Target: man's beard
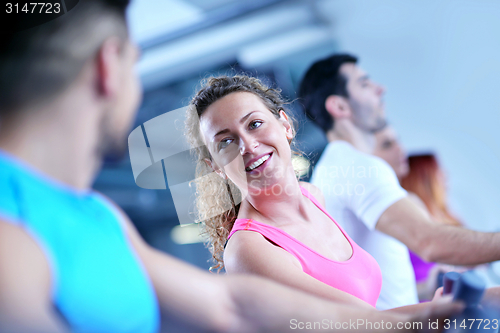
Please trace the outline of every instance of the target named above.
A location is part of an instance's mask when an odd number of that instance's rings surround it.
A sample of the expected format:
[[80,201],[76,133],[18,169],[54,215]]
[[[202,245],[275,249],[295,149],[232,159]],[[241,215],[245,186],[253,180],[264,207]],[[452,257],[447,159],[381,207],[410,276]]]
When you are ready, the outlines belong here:
[[381,130],[385,127],[387,126],[387,121],[384,117],[380,117],[375,119],[374,123],[370,124],[366,124],[365,122],[359,120],[355,121],[355,125],[359,128],[365,132],[373,134]]
[[374,123],[367,123],[366,119],[373,117],[373,114],[378,111],[369,107],[361,105],[355,101],[349,100],[352,112],[353,112],[354,118],[353,120],[355,125],[362,130],[367,133],[371,133],[372,134],[384,128],[387,124],[385,117],[381,116],[375,119]]
[[377,132],[378,132],[387,126],[387,120],[384,118],[378,118],[376,121],[375,125],[370,129],[369,130],[370,133],[374,134]]
[[113,128],[113,125],[109,115],[111,112],[105,112],[100,124],[99,129],[99,139],[96,145],[96,152],[98,159],[102,161],[114,163],[118,162],[124,158],[126,154],[127,150],[127,146],[126,141],[124,136],[117,132],[117,130]]

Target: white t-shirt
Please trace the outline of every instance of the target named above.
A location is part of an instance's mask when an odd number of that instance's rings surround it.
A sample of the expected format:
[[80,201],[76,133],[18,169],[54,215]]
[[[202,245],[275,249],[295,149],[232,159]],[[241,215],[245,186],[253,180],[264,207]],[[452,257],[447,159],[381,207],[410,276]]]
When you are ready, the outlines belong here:
[[326,209],[356,243],[373,256],[378,263],[382,272],[382,287],[380,296],[377,302],[377,309],[382,310],[418,303],[418,296],[413,268],[409,256],[408,248],[398,240],[375,229],[378,219],[387,208],[407,195],[406,191],[402,189],[392,168],[382,159],[356,150],[352,145],[344,141],[335,141],[328,144],[313,171],[311,182],[323,192],[326,203]]

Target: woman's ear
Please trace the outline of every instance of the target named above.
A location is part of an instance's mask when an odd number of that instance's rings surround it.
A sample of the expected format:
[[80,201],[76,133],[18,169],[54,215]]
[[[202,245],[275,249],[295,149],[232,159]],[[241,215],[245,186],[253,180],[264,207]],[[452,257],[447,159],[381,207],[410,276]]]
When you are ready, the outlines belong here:
[[293,135],[293,130],[288,118],[288,117],[284,111],[285,110],[280,110],[279,114],[280,116],[280,120],[282,123],[285,129],[285,133],[288,140],[290,141],[293,139],[294,133]]
[[227,175],[220,169],[216,163],[211,160],[207,158],[204,158],[204,162],[206,163],[208,167],[215,171],[220,177],[226,180],[227,179]]

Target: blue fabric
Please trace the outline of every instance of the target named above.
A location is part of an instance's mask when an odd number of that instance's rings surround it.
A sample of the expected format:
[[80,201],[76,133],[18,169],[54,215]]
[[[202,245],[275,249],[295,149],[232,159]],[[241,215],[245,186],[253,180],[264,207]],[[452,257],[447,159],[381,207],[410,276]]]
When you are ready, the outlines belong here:
[[69,187],[50,180],[0,150],[0,215],[7,221],[22,225],[41,247],[50,263],[52,275],[52,299],[54,304],[75,332],[156,332],[159,328],[159,314],[158,303],[151,282],[124,233],[116,211],[110,203],[100,195],[92,191],[78,192]]

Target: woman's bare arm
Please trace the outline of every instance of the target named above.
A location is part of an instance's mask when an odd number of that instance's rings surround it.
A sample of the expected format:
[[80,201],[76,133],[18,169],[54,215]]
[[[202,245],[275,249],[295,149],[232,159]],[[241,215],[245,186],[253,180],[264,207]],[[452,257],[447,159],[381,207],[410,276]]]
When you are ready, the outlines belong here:
[[225,268],[228,273],[234,273],[253,274],[265,277],[288,286],[292,287],[325,299],[345,304],[350,304],[362,308],[373,308],[372,306],[358,298],[350,294],[330,286],[316,279],[305,273],[297,259],[281,248],[272,244],[261,235],[255,232],[242,230],[235,233],[226,247],[224,255]]

